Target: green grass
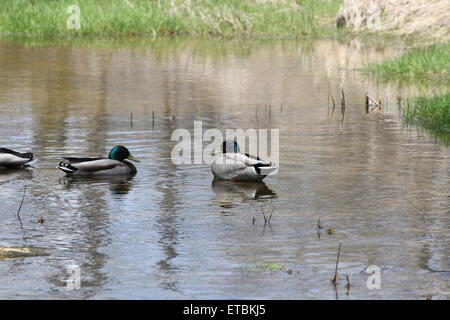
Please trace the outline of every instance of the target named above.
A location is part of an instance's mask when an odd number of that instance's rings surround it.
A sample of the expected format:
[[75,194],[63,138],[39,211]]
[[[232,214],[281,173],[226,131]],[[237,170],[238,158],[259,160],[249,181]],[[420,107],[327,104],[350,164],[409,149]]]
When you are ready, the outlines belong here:
[[419,125],[437,134],[445,135],[450,134],[450,93],[447,93],[430,97],[424,96],[416,98],[411,107],[409,104],[403,109],[404,118],[407,124]]
[[378,64],[371,63],[364,66],[363,70],[373,75],[379,76],[385,80],[406,80],[411,83],[419,84],[425,87],[443,84],[446,88],[440,95],[428,96],[423,95],[413,99],[403,110],[404,121],[408,125],[417,125],[424,128],[439,140],[445,143],[450,142],[450,96],[448,83],[450,82],[450,43],[445,43],[418,49],[414,49],[400,57],[388,60]]
[[[334,17],[342,0],[306,0],[264,1],[249,0],[245,1],[235,0],[81,0],[1,0],[0,5],[0,36],[23,36],[35,38],[63,37],[76,35],[103,37],[137,35],[253,36],[283,36],[322,35],[334,32]],[[81,30],[68,30],[67,23],[70,14],[66,12],[69,5],[78,5],[81,12]]]
[[416,78],[450,81],[450,43],[434,45],[425,48],[415,49],[400,57],[388,60],[380,64],[366,64],[364,68],[367,72],[382,76],[384,78],[403,78],[418,79]]

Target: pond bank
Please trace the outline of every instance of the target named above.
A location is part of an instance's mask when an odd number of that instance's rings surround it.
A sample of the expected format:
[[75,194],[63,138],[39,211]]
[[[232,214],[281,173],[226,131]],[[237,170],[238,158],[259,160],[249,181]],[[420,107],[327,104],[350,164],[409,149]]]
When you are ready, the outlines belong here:
[[441,81],[450,81],[450,41],[449,43],[437,45],[433,45],[425,48],[414,49],[402,56],[394,59],[390,59],[378,64],[366,64],[365,69],[370,72],[386,78],[396,77],[411,78],[427,78],[431,80]]
[[443,94],[429,97],[425,96],[420,97],[415,100],[413,109],[407,105],[403,111],[406,123],[408,124],[419,125],[427,129],[434,135],[438,137],[443,143],[450,144],[450,93],[445,93]]
[[[416,43],[412,49],[402,56],[379,63],[367,63],[362,68],[367,72],[388,81],[395,80],[404,80],[429,87],[432,83],[450,83],[450,29],[448,25],[450,18],[450,2],[443,0],[420,0],[414,1],[376,0],[344,0],[336,20],[338,26],[343,27],[358,33],[371,32],[371,33],[397,35],[414,39]],[[449,118],[450,104],[448,88],[442,92],[429,94],[422,92],[419,97],[410,99],[411,105],[403,109],[406,123],[420,125],[430,130],[432,134],[440,136],[445,141],[450,141]]]
[[[56,2],[45,0],[34,2],[19,0],[5,0],[0,3],[0,36],[59,37],[78,35],[103,37],[108,36],[143,35],[163,36],[168,35],[223,36],[306,36],[326,34],[334,29],[334,18],[339,8],[340,0],[324,0],[320,1],[308,0],[301,1],[289,0],[278,1],[264,0],[239,1],[233,0],[215,1],[211,0],[189,1],[175,0],[169,1],[113,0],[106,2],[95,2],[87,0],[70,1],[64,0]],[[79,28],[73,29],[68,28],[68,22],[73,26],[76,22],[77,9],[69,9],[73,4],[79,7]]]
[[[386,80],[401,79],[426,85],[434,83],[450,83],[450,42],[444,44],[434,45],[424,48],[414,49],[402,56],[397,58],[388,60],[378,64],[366,64],[364,68],[366,71],[382,78]],[[413,99],[411,106],[408,104],[404,106],[403,112],[406,124],[410,125],[412,124],[422,126],[427,129],[434,135],[438,135],[440,140],[446,143],[450,142],[450,94],[447,89],[438,94],[435,93],[431,95],[424,94]]]
[[381,33],[387,33],[405,36],[420,36],[427,39],[432,39],[445,42],[450,40],[450,29],[447,22],[450,21],[450,2],[445,0],[405,0],[401,1],[395,0],[343,0],[338,18],[339,24],[350,26],[356,31],[366,31]]

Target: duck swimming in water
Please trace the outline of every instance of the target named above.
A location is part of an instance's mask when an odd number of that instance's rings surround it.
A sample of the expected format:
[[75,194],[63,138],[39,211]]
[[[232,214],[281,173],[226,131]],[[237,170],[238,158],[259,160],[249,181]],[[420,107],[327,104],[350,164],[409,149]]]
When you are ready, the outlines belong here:
[[261,181],[271,172],[278,168],[270,162],[265,161],[256,156],[241,153],[238,143],[233,140],[228,140],[223,142],[222,147],[222,151],[216,151],[212,154],[216,156],[211,167],[214,178],[220,180],[245,181]]
[[0,148],[0,169],[17,169],[26,167],[31,165],[37,161],[33,158],[33,153],[28,152],[24,153],[17,152],[10,149],[4,148]]
[[112,148],[107,158],[102,157],[98,158],[88,158],[64,157],[65,161],[60,162],[58,168],[63,171],[68,175],[96,175],[94,176],[103,175],[134,175],[137,171],[135,166],[126,159],[134,161],[141,162],[132,155],[126,147],[118,145]]

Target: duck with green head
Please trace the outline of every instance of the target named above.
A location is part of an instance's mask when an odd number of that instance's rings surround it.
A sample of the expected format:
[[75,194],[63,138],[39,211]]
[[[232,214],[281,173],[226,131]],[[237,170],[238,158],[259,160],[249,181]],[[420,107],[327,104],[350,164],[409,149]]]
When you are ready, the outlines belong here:
[[136,168],[129,160],[140,162],[139,160],[132,156],[128,149],[126,147],[118,145],[112,148],[107,158],[102,157],[98,158],[89,158],[65,157],[65,161],[60,162],[58,168],[63,171],[68,175],[133,175],[137,172]]
[[257,156],[241,153],[238,143],[234,140],[227,140],[222,143],[222,150],[217,149],[210,154],[215,157],[211,167],[215,180],[249,181],[258,182],[256,181],[261,181],[269,174],[278,168],[273,163],[265,161]]

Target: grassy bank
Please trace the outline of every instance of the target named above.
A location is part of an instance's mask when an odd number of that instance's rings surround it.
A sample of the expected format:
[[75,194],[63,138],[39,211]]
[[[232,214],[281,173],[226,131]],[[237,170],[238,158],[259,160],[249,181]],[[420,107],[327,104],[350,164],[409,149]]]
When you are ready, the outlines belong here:
[[428,129],[437,134],[450,134],[450,93],[445,93],[445,94],[429,97],[424,96],[415,99],[412,106],[406,106],[403,110],[405,120],[409,124],[419,125]]
[[[400,57],[388,60],[378,64],[368,64],[363,67],[365,71],[388,80],[391,79],[406,79],[416,83],[427,83],[436,84],[436,81],[446,84],[450,82],[450,43],[434,45],[425,48],[415,49]],[[450,94],[448,90],[441,95],[429,96],[424,96],[413,98],[410,103],[403,109],[403,113],[406,124],[411,125],[418,125],[424,127],[443,141],[450,141]]]
[[[74,35],[103,37],[131,35],[197,35],[234,36],[241,35],[264,36],[285,36],[324,35],[334,30],[334,17],[338,11],[341,0],[251,0],[245,1],[231,0],[97,0],[1,0],[0,4],[0,36],[21,36],[45,38],[70,36]],[[75,30],[67,29],[67,21],[70,15],[67,10],[70,5],[79,5],[81,29]]]
[[388,60],[380,64],[368,64],[363,67],[367,72],[379,75],[385,78],[399,78],[397,77],[414,79],[421,78],[427,78],[439,80],[450,80],[450,43],[430,46],[425,48],[415,49],[400,57]]

